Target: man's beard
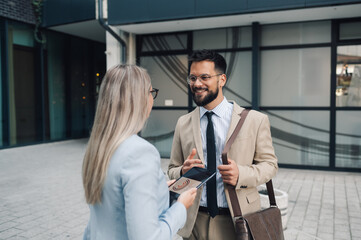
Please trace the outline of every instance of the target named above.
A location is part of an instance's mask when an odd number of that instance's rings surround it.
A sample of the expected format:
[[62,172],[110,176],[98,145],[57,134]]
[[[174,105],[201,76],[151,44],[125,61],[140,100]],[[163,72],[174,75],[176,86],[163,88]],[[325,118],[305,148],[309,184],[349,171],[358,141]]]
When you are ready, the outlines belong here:
[[219,88],[217,88],[215,92],[209,91],[207,89],[208,93],[202,100],[201,97],[202,96],[196,96],[195,91],[200,88],[192,88],[192,95],[193,99],[197,106],[204,106],[210,103],[217,98],[219,92]]

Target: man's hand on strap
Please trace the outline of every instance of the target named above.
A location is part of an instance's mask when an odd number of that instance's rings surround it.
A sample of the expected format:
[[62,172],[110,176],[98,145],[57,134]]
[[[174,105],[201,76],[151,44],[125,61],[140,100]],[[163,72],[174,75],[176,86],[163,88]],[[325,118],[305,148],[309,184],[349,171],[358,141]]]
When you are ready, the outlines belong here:
[[220,165],[219,164],[218,169],[222,177],[224,183],[226,183],[232,186],[236,186],[236,185],[238,181],[239,172],[238,167],[234,160],[231,160],[229,157],[228,160],[228,165]]

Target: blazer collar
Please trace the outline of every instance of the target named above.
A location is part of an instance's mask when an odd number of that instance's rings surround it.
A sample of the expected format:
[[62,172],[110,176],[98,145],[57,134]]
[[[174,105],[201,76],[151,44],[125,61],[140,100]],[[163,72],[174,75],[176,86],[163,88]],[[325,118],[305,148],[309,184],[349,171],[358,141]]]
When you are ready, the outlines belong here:
[[203,149],[202,144],[200,126],[200,109],[198,106],[192,113],[192,121],[193,133],[196,150],[200,160],[204,163]]
[[233,103],[233,109],[232,114],[231,121],[227,135],[226,142],[227,142],[237,125],[241,117],[240,118],[240,114],[244,109],[244,108],[239,106],[236,102],[232,101],[229,102]]

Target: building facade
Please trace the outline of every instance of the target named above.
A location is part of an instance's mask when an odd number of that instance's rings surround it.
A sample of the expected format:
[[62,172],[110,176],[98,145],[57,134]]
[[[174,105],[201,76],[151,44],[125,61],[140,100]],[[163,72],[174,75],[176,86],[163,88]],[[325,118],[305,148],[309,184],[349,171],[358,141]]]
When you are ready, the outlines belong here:
[[361,23],[360,19],[346,20],[326,20],[263,25],[256,23],[249,26],[231,27],[170,33],[144,35],[139,38],[138,63],[148,69],[152,77],[153,85],[161,90],[147,127],[142,134],[155,144],[164,156],[168,156],[175,124],[178,118],[194,108],[185,79],[188,71],[187,56],[191,51],[205,48],[216,50],[224,56],[228,63],[228,80],[224,90],[226,98],[234,100],[242,106],[262,111],[269,116],[274,145],[281,166],[306,167],[321,169],[360,169],[361,119],[360,85],[361,81],[361,47],[360,36]]
[[[0,66],[1,79],[0,84],[0,149],[17,146],[76,138],[88,137],[94,115],[97,86],[106,69],[106,62],[104,54],[105,48],[105,33],[96,39],[80,37],[42,27],[44,10],[43,1],[12,0],[0,2],[0,49],[1,53]],[[93,11],[88,11],[88,15],[82,18],[95,18],[95,7],[92,3]]]
[[[169,157],[175,125],[178,118],[195,108],[186,80],[188,72],[187,56],[195,49],[213,49],[225,57],[228,64],[227,74],[228,80],[224,92],[227,99],[234,100],[242,106],[264,112],[270,118],[273,141],[280,165],[285,167],[356,171],[361,171],[361,1],[320,0],[274,1],[199,0],[173,1],[156,0],[118,1],[59,0],[45,2],[43,14],[43,32],[79,39],[95,44],[101,34],[104,38],[105,57],[99,50],[99,58],[106,58],[107,67],[123,62],[136,63],[146,68],[151,76],[153,86],[161,89],[145,129],[140,133],[157,147],[163,157]],[[65,102],[59,109],[67,109],[59,122],[50,122],[56,115],[44,114],[51,117],[45,125],[67,129],[61,139],[80,136],[68,134],[76,131],[71,126],[78,126],[84,133],[90,129],[93,107],[88,109],[80,103],[72,106]],[[63,94],[72,94],[71,86],[76,86],[75,80],[64,77],[57,81],[48,76],[46,89],[51,89],[52,84],[68,82]],[[68,44],[59,49],[66,41],[54,37],[53,51],[63,54],[68,48]],[[97,70],[82,78],[87,80],[86,86],[94,92],[97,81],[88,77],[101,71]],[[88,57],[72,58],[74,65],[83,63]],[[50,103],[42,108],[51,113],[55,108]],[[83,112],[83,118],[69,117]],[[3,119],[2,137],[6,136]],[[52,100],[51,96],[42,95],[47,99]],[[49,67],[57,64],[48,63]],[[5,106],[12,106],[10,101]],[[10,111],[7,120],[12,116]]]

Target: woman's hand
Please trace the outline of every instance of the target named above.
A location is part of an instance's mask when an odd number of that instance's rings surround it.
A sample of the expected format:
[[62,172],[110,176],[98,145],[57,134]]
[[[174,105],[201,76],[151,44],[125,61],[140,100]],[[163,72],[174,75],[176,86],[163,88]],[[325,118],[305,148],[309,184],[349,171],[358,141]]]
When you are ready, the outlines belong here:
[[167,181],[167,183],[168,187],[176,181],[176,179],[171,180]]
[[184,192],[179,196],[177,201],[183,204],[186,208],[187,209],[192,205],[193,205],[197,192],[197,190],[196,188],[192,188]]

